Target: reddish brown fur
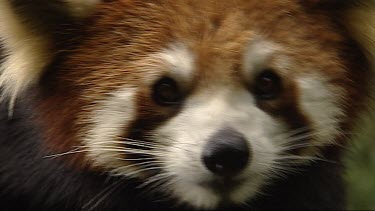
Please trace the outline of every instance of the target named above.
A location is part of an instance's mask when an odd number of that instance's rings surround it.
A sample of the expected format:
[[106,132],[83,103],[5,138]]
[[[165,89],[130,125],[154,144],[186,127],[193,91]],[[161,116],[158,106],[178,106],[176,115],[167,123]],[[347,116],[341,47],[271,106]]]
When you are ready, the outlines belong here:
[[[160,69],[152,73],[144,71],[144,63],[136,63],[152,53],[158,52],[172,43],[179,42],[186,44],[197,57],[193,94],[216,84],[230,83],[239,86],[249,86],[241,80],[241,56],[248,42],[258,36],[283,47],[279,53],[293,59],[293,65],[282,73],[291,80],[298,75],[312,71],[317,71],[333,85],[344,88],[342,103],[345,111],[351,116],[356,112],[355,106],[362,103],[363,87],[356,87],[356,84],[365,84],[363,75],[367,68],[359,50],[339,24],[331,17],[330,13],[319,9],[307,7],[296,0],[277,1],[273,0],[256,1],[246,0],[217,1],[213,0],[185,0],[181,1],[169,0],[117,0],[104,2],[100,5],[96,14],[87,21],[85,33],[82,37],[82,41],[59,60],[50,76],[54,81],[52,93],[45,94],[40,108],[46,128],[45,135],[57,151],[69,151],[73,145],[79,144],[80,132],[88,127],[86,119],[98,100],[105,99],[106,94],[122,87],[142,87],[142,91],[148,89],[143,83],[144,78],[150,74],[162,75],[166,70]],[[299,116],[298,101],[298,89],[287,93],[293,101],[293,111],[287,121],[302,120],[308,122],[305,117]],[[145,99],[147,110],[160,111],[160,107]],[[346,125],[352,119],[348,119],[342,124]],[[272,105],[263,105],[264,109]]]

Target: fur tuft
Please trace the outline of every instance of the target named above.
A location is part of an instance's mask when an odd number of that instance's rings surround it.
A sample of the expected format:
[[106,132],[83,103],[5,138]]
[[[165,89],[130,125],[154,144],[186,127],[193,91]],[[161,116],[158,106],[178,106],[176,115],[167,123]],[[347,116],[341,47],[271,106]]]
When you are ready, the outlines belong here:
[[2,98],[7,97],[11,97],[11,103],[12,105],[17,95],[25,90],[33,84],[37,83],[42,74],[44,69],[51,59],[50,48],[51,44],[48,37],[39,35],[38,33],[19,16],[15,13],[9,1],[1,1],[0,4],[0,37],[4,52],[5,58],[0,67],[0,86],[2,89]]
[[363,48],[367,54],[370,62],[374,65],[375,53],[375,0],[362,0],[360,1],[356,1],[355,5],[346,11],[346,17],[344,20],[347,24],[349,30]]
[[[31,18],[35,20],[30,21],[28,17],[18,14],[20,12],[15,7],[14,3],[8,0],[0,0],[0,40],[1,48],[4,52],[4,59],[0,66],[0,77],[1,99],[10,98],[10,108],[12,108],[16,97],[31,86],[37,83],[43,74],[46,67],[51,61],[55,52],[53,48],[54,43],[52,33],[46,33],[45,30],[39,30],[44,25],[43,20],[38,20],[34,17]],[[65,12],[71,17],[82,18],[87,16],[92,12],[94,7],[101,0],[64,0],[62,4],[57,1],[50,1],[48,5],[52,7],[57,7]],[[17,3],[25,10],[32,13],[33,9],[26,1]],[[41,27],[37,24],[43,25]],[[44,2],[38,2],[43,4]]]
[[375,64],[375,0],[360,0],[355,3],[354,6],[345,11],[345,16],[344,20],[347,25],[348,30],[360,45],[365,53],[371,66],[372,74],[371,72],[372,78],[370,81],[370,90],[367,94],[369,97],[368,107],[361,117],[357,125],[355,134],[359,134],[353,138],[356,140],[361,140],[371,138],[366,136],[367,132],[365,131],[371,131],[375,120]]

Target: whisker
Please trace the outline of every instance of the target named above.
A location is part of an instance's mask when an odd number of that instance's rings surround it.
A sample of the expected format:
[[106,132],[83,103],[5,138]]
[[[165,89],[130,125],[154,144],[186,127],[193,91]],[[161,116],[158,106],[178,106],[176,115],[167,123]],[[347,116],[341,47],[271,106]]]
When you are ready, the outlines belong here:
[[290,137],[291,137],[300,133],[303,133],[308,131],[312,128],[305,126],[307,127],[302,127],[298,128],[285,132],[280,133],[275,136]]
[[77,153],[86,152],[86,150],[76,149],[74,149],[63,153],[48,155],[44,156],[44,158],[55,158],[60,157],[66,155],[74,154]]
[[337,146],[344,149],[347,149],[347,147],[343,145],[338,143],[339,142],[334,142],[326,144],[327,143],[315,143],[308,142],[304,143],[291,143],[290,145],[286,145],[281,148],[281,150],[285,151],[299,149],[309,147],[315,147],[332,146]]
[[[154,166],[152,167],[151,167],[140,169],[136,171],[131,171],[133,172],[126,173],[126,176],[131,177],[139,174],[143,172],[154,170],[163,170],[163,168],[158,166]],[[127,167],[125,166],[121,167],[117,169],[122,169]]]
[[164,162],[160,161],[144,161],[146,162],[134,163],[133,163],[129,165],[125,165],[120,168],[127,167],[125,168],[138,167],[143,167],[141,168],[147,167],[153,165],[160,164],[158,165],[162,164],[166,164]]
[[[162,144],[158,144],[144,141],[138,140],[131,141],[127,140],[122,141],[114,140],[108,140],[110,141],[105,141],[95,142],[96,145],[109,144],[115,144],[126,145],[126,144],[130,145],[143,146],[148,147],[148,146],[152,147],[159,146]],[[162,146],[164,146],[163,144]]]
[[[100,192],[90,200],[90,201],[83,205],[82,209],[86,209],[87,208],[90,206],[91,207],[87,210],[94,210],[100,203],[117,189],[120,185],[124,183],[125,180],[120,180],[116,182],[107,187]],[[95,202],[96,203],[91,206],[90,205]]]
[[316,132],[311,132],[304,134],[296,136],[293,136],[286,139],[289,141],[296,141],[301,140],[323,134],[328,133],[327,131],[314,131]]
[[[116,144],[127,145],[144,147],[150,149],[160,149],[164,147],[178,148],[179,149],[187,151],[188,149],[181,148],[173,145],[169,145],[159,142],[155,143],[143,141],[141,140],[137,140],[125,138],[122,138],[126,140],[124,141],[107,141],[95,142],[96,145],[100,145],[105,144],[112,147],[112,146],[108,144]],[[184,143],[176,141],[174,142],[176,142],[184,144]],[[188,144],[192,144],[190,143],[185,143]],[[107,146],[105,145],[103,145],[103,146]],[[172,140],[171,138],[170,140]]]
[[166,178],[171,177],[171,174],[169,173],[160,173],[162,174],[157,174],[149,178],[148,179],[147,181],[138,186],[137,185],[137,189],[139,189],[144,188],[144,187],[149,185],[150,184],[151,184],[160,180],[162,180]]
[[314,156],[302,156],[292,155],[288,155],[286,156],[282,156],[278,157],[275,161],[281,163],[281,161],[310,161],[314,162],[318,161],[329,162],[327,163],[337,164],[337,162],[320,157]]
[[[111,146],[106,147],[104,145],[100,150],[100,151],[111,152],[125,153],[134,154],[142,154],[155,156],[159,156],[165,154],[161,151],[150,151],[137,149],[123,148],[109,147]],[[45,156],[44,158],[55,158],[67,155],[70,155],[78,153],[89,152],[95,152],[95,150],[90,149],[86,147],[83,148],[86,148],[81,150],[74,149],[70,151],[62,153],[54,154]]]

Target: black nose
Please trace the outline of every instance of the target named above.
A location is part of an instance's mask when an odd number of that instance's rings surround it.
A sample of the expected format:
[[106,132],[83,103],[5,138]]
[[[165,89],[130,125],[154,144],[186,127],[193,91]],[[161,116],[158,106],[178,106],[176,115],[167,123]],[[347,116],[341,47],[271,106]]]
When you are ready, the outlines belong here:
[[245,168],[249,160],[250,154],[248,145],[246,140],[244,136],[240,133],[231,128],[226,128],[219,131],[212,136],[208,141],[203,151],[202,159],[205,165],[210,171],[219,176],[224,176],[226,177],[233,176],[238,173]]

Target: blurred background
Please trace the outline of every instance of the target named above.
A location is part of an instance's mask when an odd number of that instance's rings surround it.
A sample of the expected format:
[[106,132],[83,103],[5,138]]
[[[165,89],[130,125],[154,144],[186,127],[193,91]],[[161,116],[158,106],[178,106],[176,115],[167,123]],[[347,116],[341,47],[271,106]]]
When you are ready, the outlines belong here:
[[[347,167],[346,180],[348,184],[349,208],[351,210],[375,210],[375,124],[365,124],[369,126],[366,128],[360,128],[358,132],[358,137],[353,140],[346,155],[345,160]],[[366,120],[374,122],[375,116]]]

